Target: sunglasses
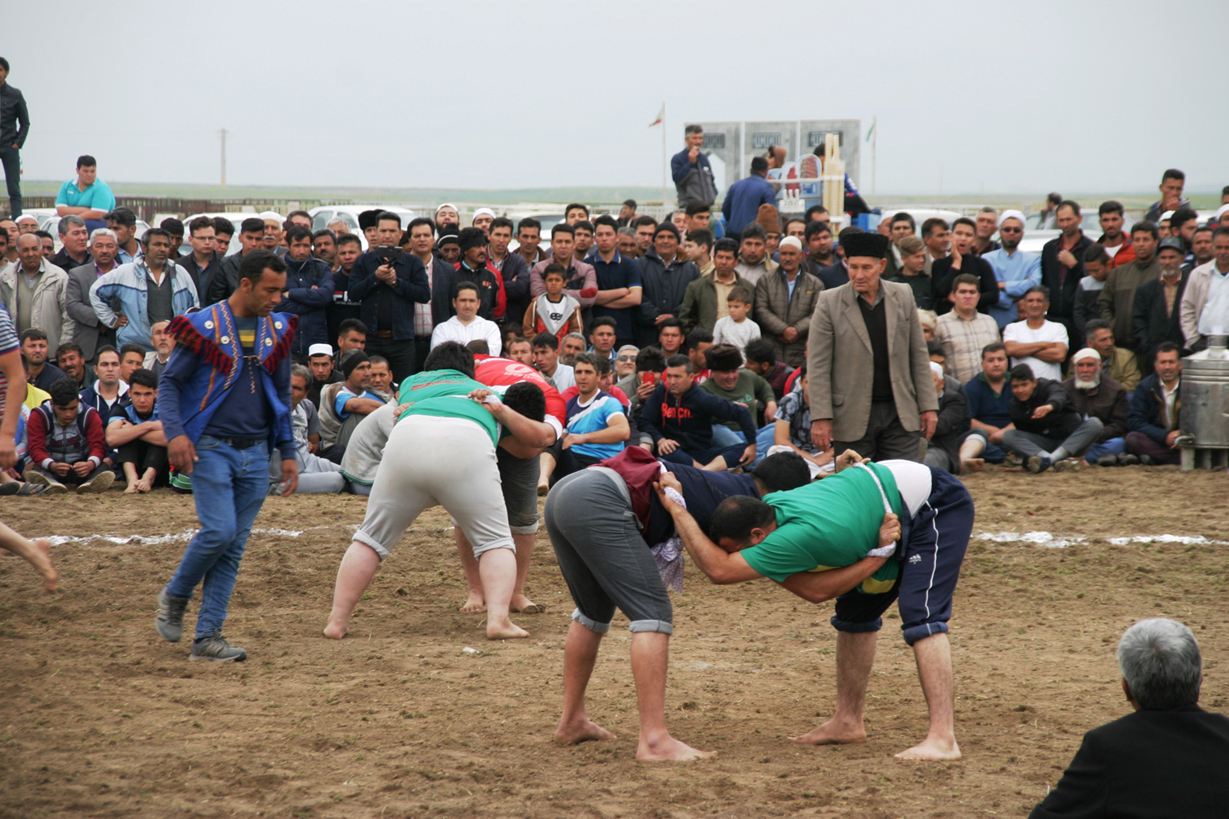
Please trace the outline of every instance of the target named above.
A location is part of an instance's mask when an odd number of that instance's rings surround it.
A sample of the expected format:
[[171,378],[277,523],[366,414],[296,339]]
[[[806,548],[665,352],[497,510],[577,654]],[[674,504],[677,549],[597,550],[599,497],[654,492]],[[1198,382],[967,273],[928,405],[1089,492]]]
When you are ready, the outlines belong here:
[[621,355],[623,356],[618,356],[617,361],[622,362],[634,362],[636,357],[632,355]]
[[1000,227],[1000,233],[1022,233],[1024,229],[1016,227]]

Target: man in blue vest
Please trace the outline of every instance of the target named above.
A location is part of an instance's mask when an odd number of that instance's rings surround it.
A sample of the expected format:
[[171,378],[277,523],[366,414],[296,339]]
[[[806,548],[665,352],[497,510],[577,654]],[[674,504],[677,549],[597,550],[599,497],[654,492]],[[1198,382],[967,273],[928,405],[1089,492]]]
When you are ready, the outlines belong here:
[[190,476],[201,529],[188,545],[174,577],[159,593],[155,628],[166,641],[177,642],[181,639],[184,612],[196,586],[203,582],[203,594],[191,660],[243,661],[246,651],[228,644],[221,632],[250,529],[269,490],[268,462],[273,445],[281,452],[283,496],[294,493],[297,483],[297,460],[291,427],[290,352],[296,329],[295,317],[273,312],[286,288],[287,264],[273,252],[253,249],[240,263],[238,287],[227,299],[198,312],[175,318],[168,331],[178,341],[160,382],[160,410],[171,463],[181,473]]

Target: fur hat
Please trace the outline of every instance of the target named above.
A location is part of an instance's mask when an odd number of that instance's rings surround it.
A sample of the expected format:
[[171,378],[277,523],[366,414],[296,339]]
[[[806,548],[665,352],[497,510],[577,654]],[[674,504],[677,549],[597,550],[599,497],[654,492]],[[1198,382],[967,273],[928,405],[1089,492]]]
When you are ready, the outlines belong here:
[[778,212],[776,207],[768,203],[760,204],[755,221],[764,229],[766,233],[774,233],[779,234],[782,232]]
[[841,245],[846,259],[857,256],[868,257],[880,259],[886,258],[890,242],[889,238],[880,234],[862,232],[841,237]]

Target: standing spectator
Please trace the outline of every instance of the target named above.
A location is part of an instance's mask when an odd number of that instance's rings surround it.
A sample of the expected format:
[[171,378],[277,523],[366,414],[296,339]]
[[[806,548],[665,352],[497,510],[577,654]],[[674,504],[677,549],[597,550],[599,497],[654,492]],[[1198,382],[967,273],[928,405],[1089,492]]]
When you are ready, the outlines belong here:
[[89,230],[106,227],[105,216],[116,207],[116,200],[108,185],[97,177],[97,163],[94,157],[89,155],[83,155],[77,158],[76,171],[76,178],[66,181],[61,187],[56,199],[56,213],[62,217],[72,215],[84,220]]
[[[753,299],[750,292],[740,286],[730,291],[728,299],[729,314],[717,321],[713,331],[714,344],[727,344],[736,347],[745,360],[744,353],[747,345],[761,338],[761,330],[758,324],[747,317],[752,309]],[[679,341],[683,339],[682,329],[680,325],[677,329]],[[666,350],[663,344],[663,350],[670,354],[674,354],[682,350]],[[809,316],[804,320],[809,322]]]
[[275,309],[279,312],[298,316],[298,325],[291,351],[298,361],[306,362],[311,345],[328,342],[327,309],[333,299],[334,285],[328,262],[312,257],[312,231],[301,225],[293,225],[286,231],[287,251],[284,258],[287,268],[287,280],[283,298]]
[[1004,345],[998,342],[987,345],[982,351],[981,372],[963,386],[969,410],[971,429],[962,442],[960,448],[961,472],[980,471],[986,462],[999,463],[1005,459],[1002,437],[1005,432],[1014,428],[1011,421],[1010,407],[1013,396],[1007,381],[1008,358]]
[[818,277],[818,271],[833,264],[837,261],[832,239],[831,227],[827,221],[814,221],[807,224],[804,235],[804,240],[807,252],[804,262],[804,271]]
[[1151,361],[1155,350],[1160,343],[1168,341],[1182,347],[1184,340],[1180,318],[1183,294],[1191,273],[1183,267],[1184,248],[1180,239],[1170,237],[1160,241],[1157,257],[1161,270],[1161,277],[1141,284],[1136,291],[1133,307],[1132,329],[1140,361],[1147,363]]
[[[901,255],[901,266],[896,273],[885,280],[910,286],[917,308],[921,310],[934,310],[934,291],[932,279],[928,269],[931,263],[927,253],[927,246],[915,236],[905,236],[895,243]],[[935,231],[941,231],[946,236],[946,230],[936,227]]]
[[[971,273],[961,273],[954,278],[950,299],[953,309],[939,316],[936,325],[935,338],[942,346],[945,358],[945,373],[963,385],[982,372],[982,352],[986,346],[1000,340],[998,327],[994,319],[976,309],[981,296],[979,277]],[[972,256],[969,261],[985,262]]]
[[43,258],[38,238],[31,233],[18,238],[19,261],[0,271],[0,300],[12,318],[18,333],[37,328],[44,332],[50,349],[55,350],[62,341],[71,337],[69,320],[66,307],[67,272]]
[[577,393],[567,401],[565,431],[561,444],[561,452],[554,473],[555,481],[607,458],[613,457],[622,451],[630,433],[629,422],[623,405],[611,395],[600,389],[599,376],[601,362],[593,353],[581,353],[573,365]]
[[261,248],[276,253],[280,256],[284,254],[284,232],[287,223],[277,212],[267,211],[258,215],[263,224],[263,231],[261,243]]
[[69,270],[65,293],[66,311],[73,324],[72,340],[81,347],[85,361],[93,361],[97,348],[105,345],[116,346],[115,330],[101,324],[89,298],[90,289],[97,280],[118,267],[117,260],[118,244],[116,234],[109,229],[103,228],[94,231],[90,239],[91,263]]
[[[541,277],[546,267],[551,262],[559,264],[565,269],[567,277],[565,288],[580,304],[585,311],[593,307],[598,290],[596,274],[592,265],[576,258],[574,254],[574,229],[570,224],[558,223],[551,230],[551,248],[552,260],[539,262],[532,268],[530,276],[530,296],[536,298],[546,291]],[[582,315],[582,321],[588,325],[588,320]]]
[[638,240],[634,229],[630,227],[619,228],[617,234],[616,245],[620,253],[633,261],[639,258],[641,254],[639,249]]
[[1182,196],[1185,183],[1185,174],[1179,169],[1170,168],[1164,171],[1160,185],[1161,199],[1152,204],[1144,216],[1144,220],[1155,224],[1161,221],[1164,213],[1175,211],[1184,206],[1189,206],[1190,200]]
[[523,256],[509,251],[513,230],[513,223],[505,217],[497,217],[491,222],[488,233],[487,264],[500,275],[505,295],[505,308],[504,323],[513,326],[518,326],[522,323],[525,310],[530,300],[530,267]]
[[[564,291],[566,272],[561,265],[549,263],[542,276],[547,291],[532,301],[524,315],[523,331],[527,337],[534,338],[540,333],[549,333],[561,339],[570,333],[582,331],[580,303],[573,297]],[[639,287],[635,294],[639,297]]]
[[960,382],[945,373],[942,365],[931,361],[930,365],[939,407],[935,432],[930,441],[923,461],[926,465],[955,474],[961,472],[960,444],[970,429],[970,418],[967,400]]
[[103,462],[107,450],[103,423],[98,413],[89,407],[82,407],[76,386],[70,379],[61,379],[47,389],[52,401],[34,409],[27,420],[28,456],[30,465],[23,472],[25,482],[48,485],[47,494],[66,493],[66,484],[75,485],[79,494],[106,492],[116,477]]
[[1067,458],[1079,459],[1099,437],[1103,429],[1101,421],[1096,418],[1083,418],[1072,406],[1068,395],[1060,382],[1034,376],[1029,364],[1018,364],[1011,371],[1011,387],[1013,396],[1010,412],[1014,429],[1003,432],[1002,439],[1005,447],[1026,459],[1027,469],[1036,475],[1054,466],[1059,472],[1076,464]]
[[326,263],[331,273],[335,272],[339,266],[337,260],[337,234],[327,228],[312,232],[312,257]]
[[621,204],[619,215],[616,221],[618,230],[629,226],[637,217],[637,202],[633,199],[627,199]]
[[1135,252],[1130,239],[1123,229],[1125,221],[1123,204],[1114,200],[1107,200],[1099,206],[1099,222],[1103,233],[1096,242],[1104,248],[1109,260],[1109,269],[1134,260]]
[[836,456],[851,448],[863,456],[879,460],[894,458],[920,460],[920,438],[929,439],[934,432],[938,409],[928,352],[911,291],[907,286],[881,281],[890,240],[878,234],[858,233],[842,239],[852,285],[822,292],[815,309],[810,330],[808,365],[813,442],[822,452],[832,448]]
[[[168,442],[168,455],[177,472],[190,476],[200,529],[189,544],[172,579],[159,593],[155,628],[163,639],[177,643],[182,637],[184,612],[197,585],[204,583],[191,657],[218,661],[242,661],[247,657],[245,650],[230,645],[222,635],[227,608],[251,527],[269,491],[269,461],[273,445],[281,452],[283,495],[293,494],[297,484],[296,449],[292,432],[289,343],[296,319],[271,312],[285,290],[285,263],[272,252],[254,251],[243,260],[239,287],[223,304],[177,319],[171,328],[180,346],[160,382],[159,413]],[[225,356],[201,355],[205,341],[224,352]]]
[[121,206],[106,214],[105,220],[108,228],[116,234],[119,247],[118,258],[120,264],[128,264],[140,257],[140,243],[136,235],[136,228],[137,220],[135,212],[129,208]]
[[407,229],[410,239],[411,251],[424,266],[431,295],[429,303],[418,303],[414,304],[415,372],[420,371],[430,350],[431,335],[435,327],[447,321],[453,314],[451,298],[456,279],[456,268],[435,253],[434,224],[427,217],[418,217],[410,222]]
[[1141,284],[1161,277],[1161,269],[1155,255],[1159,240],[1159,230],[1152,222],[1144,221],[1133,224],[1131,233],[1135,259],[1128,263],[1117,265],[1110,271],[1098,300],[1098,305],[1101,318],[1111,323],[1117,343],[1121,346],[1134,350],[1137,342],[1132,334],[1132,320],[1135,292]]
[[699,271],[692,262],[678,262],[679,233],[672,224],[663,223],[658,226],[654,236],[654,246],[639,262],[641,271],[642,299],[639,306],[639,326],[637,330],[637,340],[640,346],[648,346],[656,340],[661,323],[670,318],[678,318],[688,285],[699,277]]
[[589,339],[590,343],[589,350],[609,359],[613,365],[616,355],[615,351],[616,337],[614,321],[608,317],[602,317],[594,320],[591,326]]
[[127,485],[126,494],[147,493],[157,485],[167,483],[169,463],[162,423],[158,417],[156,404],[158,379],[151,371],[141,368],[132,374],[128,392],[130,401],[109,418],[106,425],[106,444],[118,452],[117,462],[121,467]]
[[908,236],[915,236],[917,231],[916,223],[912,215],[904,210],[893,215],[889,221],[889,237],[891,241],[889,248],[890,252],[885,258],[885,272],[887,277],[895,275],[900,271],[903,265],[903,259],[899,245],[900,240]]
[[1101,357],[1103,374],[1123,385],[1129,391],[1133,391],[1138,385],[1143,377],[1135,354],[1131,351],[1116,346],[1114,333],[1109,323],[1101,319],[1093,319],[1085,327],[1087,342],[1090,347],[1098,351]]
[[[608,316],[616,320],[616,336],[620,345],[633,342],[636,334],[636,321],[643,293],[640,267],[636,261],[623,255],[617,248],[617,229],[614,221],[608,214],[596,218],[594,222],[594,234],[597,251],[588,259],[594,269],[598,288],[592,312],[594,317]],[[580,332],[582,327],[578,326],[573,329]]]
[[50,258],[51,263],[66,271],[82,265],[88,264],[91,260],[88,248],[89,229],[85,220],[77,216],[71,215],[60,218],[57,229],[62,245],[61,249]]
[[241,222],[239,233],[240,248],[239,252],[225,257],[217,273],[211,278],[209,291],[201,300],[201,305],[205,306],[226,300],[237,289],[240,277],[238,270],[244,258],[261,247],[264,235],[264,221],[254,217],[248,217]]
[[757,223],[748,226],[742,231],[740,243],[740,257],[736,269],[740,277],[754,285],[758,284],[760,278],[776,271],[777,263],[773,261],[768,251],[767,234],[763,227]]
[[1131,397],[1128,413],[1128,432],[1125,439],[1126,452],[1138,457],[1142,464],[1178,464],[1182,457],[1177,440],[1180,435],[1181,379],[1182,366],[1179,347],[1171,343],[1162,343],[1156,350],[1154,358],[1154,372],[1141,381]]
[[758,329],[772,345],[776,358],[793,367],[799,366],[806,360],[806,347],[811,317],[824,286],[819,279],[801,270],[803,255],[801,242],[795,237],[787,237],[781,241],[779,249],[780,265],[777,270],[760,278],[755,287],[754,313]]
[[1070,342],[1065,325],[1045,319],[1050,305],[1048,289],[1040,284],[1027,290],[1021,301],[1026,319],[1008,324],[1003,330],[1003,341],[1014,367],[1027,363],[1035,376],[1059,382],[1062,377],[1062,363],[1066,360]]
[[[693,203],[709,207],[716,201],[717,189],[712,169],[708,158],[701,150],[704,141],[703,128],[695,123],[685,127],[685,140],[686,148],[673,156],[671,162],[671,170],[679,205],[684,208]],[[634,217],[635,207],[634,199],[632,203],[628,219]]]
[[760,206],[755,222],[765,231],[765,253],[767,257],[775,261],[782,233],[779,213],[774,205],[766,204]]
[[225,258],[230,252],[230,244],[235,231],[235,226],[225,217],[219,216],[213,218],[215,234],[215,243],[216,251],[221,260]]
[[219,270],[223,257],[218,251],[216,243],[216,231],[213,220],[207,217],[196,217],[188,223],[188,239],[192,252],[177,258],[176,263],[191,277],[199,299],[203,300],[207,293],[213,277]]
[[733,289],[741,286],[749,293],[754,293],[755,284],[739,276],[736,267],[738,256],[738,245],[733,239],[720,239],[714,244],[712,273],[702,275],[688,285],[680,313],[680,319],[684,333],[690,333],[696,326],[712,332],[717,321],[729,315],[728,298]]
[[739,235],[745,228],[756,220],[759,209],[762,204],[774,204],[776,196],[775,189],[765,178],[769,169],[767,159],[761,156],[755,156],[751,162],[749,175],[731,186],[724,198],[722,212],[725,218],[727,235],[733,238]]
[[1048,288],[1051,295],[1051,306],[1046,318],[1063,324],[1074,346],[1081,346],[1083,337],[1082,330],[1074,321],[1074,306],[1078,297],[1080,280],[1084,277],[1083,254],[1094,242],[1082,232],[1080,208],[1076,201],[1064,200],[1055,208],[1055,221],[1062,234],[1043,245],[1041,257],[1041,283]]
[[[687,358],[678,354],[667,360],[664,380],[656,386],[644,405],[637,427],[651,437],[656,454],[663,460],[712,471],[725,471],[754,461],[756,454],[756,430],[749,412],[744,406],[719,398],[695,385],[689,372]],[[727,447],[713,446],[713,425],[715,421],[737,421],[746,443]]]
[[[341,323],[347,320],[359,320],[362,305],[359,301],[351,299],[349,291],[351,274],[355,263],[362,252],[360,238],[354,234],[342,234],[337,241],[337,268],[332,272],[333,290],[330,303],[326,309],[328,339],[338,337]],[[415,304],[416,312],[420,306]]]
[[594,245],[593,228],[593,224],[586,220],[577,222],[573,225],[575,248],[574,252],[576,257],[591,263],[590,255]]
[[1087,463],[1108,466],[1119,464],[1124,451],[1128,420],[1128,390],[1110,378],[1102,376],[1099,353],[1089,347],[1076,352],[1072,359],[1073,374],[1062,383],[1075,410],[1084,418],[1097,418],[1102,424],[1103,430],[1084,456]]
[[1072,310],[1074,325],[1079,329],[1081,336],[1087,340],[1086,327],[1089,321],[1100,316],[1098,301],[1113,262],[1102,245],[1094,243],[1085,250],[1083,261],[1086,275],[1080,279]]
[[51,349],[48,342],[48,335],[41,328],[33,327],[21,332],[20,337],[21,352],[27,368],[27,380],[30,385],[44,391],[49,391],[50,385],[66,377],[65,373],[47,360]]
[[39,240],[43,257],[50,261],[57,255],[55,249],[55,240],[53,236],[46,231],[40,230],[30,235],[36,236]]
[[342,322],[339,327],[335,345],[337,349],[337,362],[348,352],[355,349],[366,350],[368,329],[362,321],[355,319],[351,319]]
[[1056,214],[1057,208],[1063,199],[1060,193],[1052,192],[1047,196],[1039,213],[1039,219],[1038,228],[1042,230],[1049,230],[1058,227],[1056,223]]
[[[387,262],[376,250],[370,250],[358,258],[351,273],[349,287],[351,297],[360,300],[362,321],[368,329],[366,351],[370,354],[380,355],[389,361],[395,381],[401,383],[415,371],[415,304],[430,303],[431,292],[421,260],[411,254],[401,254]],[[398,247],[402,233],[400,217],[390,212],[383,212],[377,217],[377,246]]]
[[1190,272],[1195,267],[1206,264],[1215,258],[1213,247],[1216,228],[1205,225],[1195,228],[1190,248],[1192,259],[1182,268],[1186,272]]
[[159,227],[167,232],[171,239],[170,258],[177,259],[180,255],[180,249],[183,243],[185,227],[182,221],[173,217],[169,217],[164,219],[159,223]]
[[702,278],[713,273],[715,266],[711,258],[714,241],[712,233],[708,228],[696,228],[688,232],[683,243],[682,253],[684,258],[696,265]]
[[930,276],[934,262],[941,260],[947,257],[951,245],[950,228],[946,221],[937,217],[933,217],[924,221],[922,227],[922,238],[926,251],[924,269],[925,275]]
[[501,349],[502,344],[498,325],[477,315],[482,301],[479,286],[471,281],[458,281],[454,287],[452,302],[455,313],[450,319],[434,328],[430,345],[432,350],[447,341],[454,341],[463,345],[480,338],[487,342],[489,350],[496,351]]
[[10,205],[10,213],[13,219],[22,216],[22,196],[20,182],[21,165],[20,152],[28,136],[30,123],[26,104],[22,92],[6,82],[10,69],[8,60],[0,57],[0,162],[3,166]]
[[709,230],[711,217],[711,209],[710,204],[704,204],[696,202],[685,205],[685,214],[687,218],[687,224],[685,232],[689,236],[693,231],[704,230]]
[[[489,321],[496,322],[502,319],[506,311],[506,299],[499,273],[487,266],[487,236],[480,228],[470,227],[462,230],[458,236],[461,258],[456,268],[455,277],[457,282],[467,281],[477,285],[480,298],[479,316]],[[495,354],[497,348],[493,348],[491,353]]]
[[998,214],[995,208],[988,206],[984,206],[979,211],[975,218],[976,237],[972,253],[977,256],[982,256],[989,252],[1000,248],[1001,244],[992,238],[998,227]]
[[[25,231],[8,227],[11,225],[15,227],[17,223],[5,218],[0,218],[0,270],[18,260],[17,249],[17,241],[20,236],[35,231]],[[27,215],[23,220],[34,218]]]
[[559,354],[560,340],[553,333],[541,332],[532,339],[533,359],[533,366],[561,393],[575,385],[574,371],[572,366],[561,361]]
[[996,321],[1001,329],[1017,318],[1016,302],[1029,288],[1040,284],[1041,275],[1040,258],[1034,254],[1017,249],[1024,235],[1025,217],[1019,210],[1005,210],[999,220],[1001,248],[982,254],[982,258],[988,262],[994,270],[998,284],[999,294],[997,302],[989,308],[989,313]]
[[517,222],[517,235],[518,247],[516,252],[522,257],[530,270],[539,263],[547,260],[547,254],[542,251],[539,246],[541,239],[541,226],[539,220],[528,217]]
[[1222,333],[1229,329],[1229,226],[1218,228],[1213,237],[1213,249],[1214,259],[1194,269],[1191,273],[1181,301],[1180,321],[1187,348],[1193,350],[1203,349],[1206,345],[1206,336],[1219,327]]
[[[162,228],[152,228],[145,233],[142,258],[131,264],[121,266],[97,279],[90,289],[90,300],[101,325],[116,329],[118,344],[135,345],[145,352],[151,351],[150,338],[152,324],[173,319],[199,306],[198,296],[190,276],[173,262],[169,261],[170,237]],[[111,307],[115,301],[121,306],[118,313]]]
[[657,225],[657,221],[653,217],[645,215],[639,217],[633,222],[633,226],[636,233],[639,252],[639,256],[643,257],[653,245],[653,240]]
[[589,209],[586,205],[579,203],[571,203],[565,206],[565,220],[566,224],[573,226],[578,223],[589,219]]

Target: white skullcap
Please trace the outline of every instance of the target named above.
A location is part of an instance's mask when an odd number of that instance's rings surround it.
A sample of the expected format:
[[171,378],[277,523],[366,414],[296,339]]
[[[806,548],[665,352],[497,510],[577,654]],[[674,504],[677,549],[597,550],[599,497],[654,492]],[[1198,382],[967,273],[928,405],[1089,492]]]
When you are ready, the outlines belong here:
[[802,250],[802,242],[795,236],[787,236],[779,242],[778,248],[787,247],[792,247],[800,251]]
[[478,208],[473,214],[473,220],[475,220],[481,216],[488,216],[495,218],[497,215],[492,209],[483,207],[484,208]]
[[940,377],[944,377],[944,369],[942,365],[937,362],[933,361],[929,362],[932,372],[936,375]]
[[263,220],[270,219],[274,219],[279,221],[283,221],[284,217],[275,212],[271,211],[267,211],[259,214],[258,217]]
[[308,358],[315,356],[320,355],[333,356],[333,351],[331,345],[326,343],[317,343],[309,346]]
[[30,214],[23,214],[15,219],[15,223],[20,224],[22,221],[27,220],[34,222],[35,224],[39,223],[36,217]]
[[1173,215],[1175,211],[1170,210],[1165,212],[1159,217],[1158,223],[1162,221],[1170,220]]
[[1073,355],[1073,364],[1085,359],[1091,358],[1100,362],[1101,358],[1100,354],[1094,349],[1085,347]]
[[453,209],[454,211],[458,211],[458,208],[454,204],[450,203],[443,203],[436,208],[435,214],[437,217],[441,210],[447,207]]
[[1021,211],[1014,209],[1007,209],[1001,214],[998,221],[998,226],[1001,227],[1006,219],[1014,218],[1020,221],[1022,228],[1026,225],[1025,215]]
[[1216,212],[1216,219],[1219,221],[1224,214],[1229,211],[1229,204],[1225,204],[1220,207]]

